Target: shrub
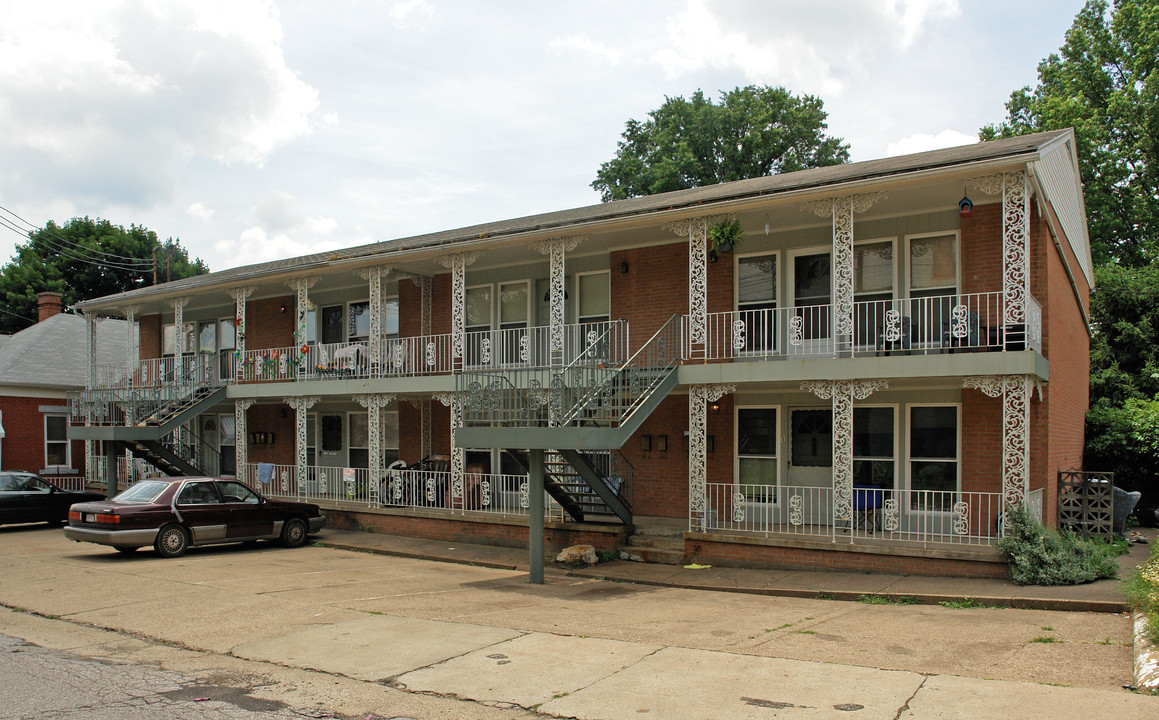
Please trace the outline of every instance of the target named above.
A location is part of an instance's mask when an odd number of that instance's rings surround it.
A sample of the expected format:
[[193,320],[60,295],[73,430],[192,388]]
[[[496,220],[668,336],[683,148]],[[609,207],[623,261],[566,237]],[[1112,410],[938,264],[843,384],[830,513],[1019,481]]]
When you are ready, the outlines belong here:
[[1005,536],[998,541],[998,548],[1009,561],[1009,571],[1012,581],[1020,585],[1075,585],[1115,576],[1118,566],[1116,560],[1096,543],[1086,540],[1066,530],[1060,532],[1045,528],[1020,507],[1010,511]]
[[1159,643],[1159,544],[1154,544],[1148,561],[1138,568],[1134,574],[1124,583],[1122,590],[1134,610],[1148,616],[1147,632],[1153,642]]

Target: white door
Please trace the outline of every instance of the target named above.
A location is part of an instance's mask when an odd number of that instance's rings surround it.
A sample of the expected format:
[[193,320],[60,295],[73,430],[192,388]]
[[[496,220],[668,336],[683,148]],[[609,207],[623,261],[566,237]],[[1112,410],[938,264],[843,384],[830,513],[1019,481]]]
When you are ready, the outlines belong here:
[[789,313],[786,346],[788,355],[808,355],[831,354],[833,350],[831,319],[832,315],[832,290],[831,255],[830,251],[802,250],[791,254],[789,265],[792,309]]

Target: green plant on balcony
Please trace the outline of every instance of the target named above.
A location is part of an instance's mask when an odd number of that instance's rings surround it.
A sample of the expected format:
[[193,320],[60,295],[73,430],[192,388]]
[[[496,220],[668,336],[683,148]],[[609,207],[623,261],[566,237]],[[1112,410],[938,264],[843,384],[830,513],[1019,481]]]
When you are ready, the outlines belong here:
[[743,241],[744,234],[739,220],[735,218],[729,219],[725,218],[717,222],[709,228],[710,251],[716,253],[723,253],[730,252]]

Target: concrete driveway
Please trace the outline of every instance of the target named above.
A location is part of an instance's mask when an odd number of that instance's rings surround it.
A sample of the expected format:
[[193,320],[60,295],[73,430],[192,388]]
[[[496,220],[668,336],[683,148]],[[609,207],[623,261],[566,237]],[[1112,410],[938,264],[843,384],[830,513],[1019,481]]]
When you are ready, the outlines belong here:
[[[884,605],[748,595],[632,585],[549,573],[545,586],[528,585],[525,573],[310,547],[288,550],[272,546],[196,549],[180,560],[163,560],[146,551],[127,557],[98,546],[68,543],[58,529],[0,528],[0,604],[27,612],[0,614],[0,632],[35,641],[55,638],[47,620],[116,632],[120,636],[253,668],[314,673],[423,705],[429,716],[489,717],[496,710],[587,718],[689,718],[854,717],[858,718],[1159,717],[1159,698],[1138,696],[1120,689],[1131,677],[1130,626],[1124,615],[1008,609]],[[375,710],[358,706],[352,714]]]

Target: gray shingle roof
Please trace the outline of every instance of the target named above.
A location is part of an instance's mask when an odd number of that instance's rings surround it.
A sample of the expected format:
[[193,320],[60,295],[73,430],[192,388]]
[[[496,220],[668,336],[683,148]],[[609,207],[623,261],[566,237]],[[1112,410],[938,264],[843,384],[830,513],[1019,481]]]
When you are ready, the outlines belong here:
[[520,233],[563,229],[577,224],[621,218],[751,197],[822,188],[828,186],[1031,154],[1048,143],[1070,134],[1070,130],[1047,132],[881,159],[831,166],[688,189],[505,220],[229,269],[109,296],[77,304],[77,308],[114,305],[154,296],[165,296],[206,286],[238,284],[268,274],[319,267],[333,261],[366,258],[409,250],[437,248],[479,238],[499,238]]
[[[86,320],[79,316],[62,312],[10,336],[0,342],[0,386],[25,386],[64,389],[84,388],[87,373],[86,340]],[[123,362],[130,352],[125,321],[103,320],[97,326],[97,364],[109,364]]]

